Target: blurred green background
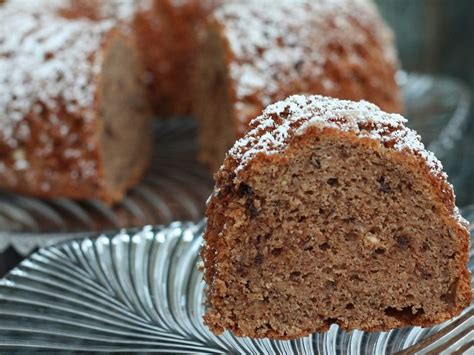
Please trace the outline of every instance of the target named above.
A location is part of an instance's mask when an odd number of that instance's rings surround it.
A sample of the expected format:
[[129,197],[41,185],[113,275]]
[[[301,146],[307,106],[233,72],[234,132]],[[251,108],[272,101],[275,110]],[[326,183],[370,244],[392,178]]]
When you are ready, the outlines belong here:
[[447,159],[453,159],[457,164],[462,165],[458,172],[463,177],[459,179],[451,179],[455,184],[458,205],[463,206],[474,203],[474,116],[472,106],[474,102],[474,0],[376,0],[382,14],[395,33],[400,57],[403,69],[409,71],[447,75],[458,78],[468,84],[471,90],[471,109],[468,125],[463,138],[453,154]]

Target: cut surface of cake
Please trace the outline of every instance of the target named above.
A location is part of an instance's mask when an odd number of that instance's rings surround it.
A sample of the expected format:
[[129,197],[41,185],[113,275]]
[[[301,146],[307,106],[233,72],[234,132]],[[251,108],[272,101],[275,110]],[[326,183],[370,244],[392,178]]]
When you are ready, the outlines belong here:
[[67,197],[79,199],[89,199],[98,198],[110,203],[120,200],[127,188],[138,180],[146,167],[151,153],[150,112],[141,79],[142,71],[136,47],[131,36],[112,20],[94,21],[82,17],[73,21],[35,7],[24,9],[16,2],[8,2],[0,8],[2,27],[16,29],[12,32],[0,31],[0,84],[2,88],[0,95],[0,188],[43,197]]
[[207,19],[195,76],[194,110],[200,125],[200,158],[214,171],[220,166],[225,154],[235,141],[245,133],[249,123],[265,106],[294,94],[318,94],[345,99],[357,100],[364,99],[374,103],[389,112],[400,112],[401,106],[395,75],[398,65],[391,32],[382,20],[372,1],[352,1],[306,0],[302,1],[280,0],[269,5],[254,1],[226,1],[215,8]]
[[337,324],[345,330],[381,331],[411,325],[430,326],[458,315],[471,301],[470,275],[467,267],[469,244],[468,224],[458,213],[452,188],[438,160],[426,150],[415,132],[405,127],[405,120],[401,115],[382,112],[377,106],[364,101],[356,102],[319,96],[292,96],[285,100],[269,106],[252,122],[246,135],[235,143],[217,174],[215,190],[208,202],[205,242],[201,253],[204,263],[208,306],[204,321],[213,332],[231,331],[238,336],[261,338],[288,339],[328,330],[331,324]]

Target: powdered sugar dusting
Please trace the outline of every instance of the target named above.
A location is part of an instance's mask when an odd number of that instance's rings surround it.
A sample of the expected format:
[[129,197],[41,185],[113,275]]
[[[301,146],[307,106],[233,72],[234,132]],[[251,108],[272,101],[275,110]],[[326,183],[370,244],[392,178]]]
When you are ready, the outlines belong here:
[[397,114],[391,114],[383,112],[376,106],[365,101],[356,102],[331,98],[322,96],[308,96],[296,95],[267,107],[260,116],[251,122],[251,129],[244,138],[238,140],[228,154],[238,161],[239,165],[236,170],[238,172],[245,168],[254,157],[259,154],[276,154],[285,150],[295,136],[304,134],[308,128],[313,126],[334,128],[347,132],[354,132],[358,137],[374,139],[378,141],[387,148],[399,151],[407,151],[423,158],[434,176],[441,177],[446,180],[446,175],[442,170],[441,162],[435,157],[433,153],[426,150],[417,133],[405,126],[406,119]]
[[71,17],[77,18],[92,17],[96,20],[102,20],[107,19],[128,22],[132,21],[138,11],[145,11],[151,9],[153,0],[36,0],[32,1],[26,0],[8,0],[9,6],[12,4],[16,7],[22,6],[24,8],[28,7],[28,11],[43,12],[49,12],[53,14],[61,14],[64,10],[67,15],[75,15]]
[[[218,8],[215,15],[217,20],[222,23],[231,50],[236,59],[230,65],[230,75],[235,84],[236,94],[238,101],[257,96],[264,107],[281,98],[281,83],[297,86],[302,76],[321,83],[326,90],[337,90],[338,83],[332,80],[325,67],[328,61],[338,62],[339,50],[349,54],[348,60],[358,66],[363,66],[367,60],[361,51],[354,50],[355,46],[372,47],[375,40],[382,48],[382,59],[396,68],[396,59],[391,32],[383,25],[373,3],[368,0],[303,0],[299,1],[287,0],[280,0],[274,3],[264,3],[257,1],[231,1]],[[304,92],[305,87],[295,87],[293,93]],[[239,118],[247,123],[245,116]],[[377,81],[375,77],[369,80]],[[336,49],[330,45],[337,45]]]
[[24,140],[28,138],[28,127],[23,126],[23,120],[27,114],[33,111],[40,113],[46,108],[50,113],[52,122],[59,109],[58,102],[62,102],[69,113],[77,114],[84,120],[91,120],[95,89],[93,78],[99,73],[102,58],[97,53],[105,34],[114,27],[113,21],[102,21],[98,23],[82,20],[70,21],[42,11],[30,10],[15,6],[19,3],[15,1],[0,7],[0,15],[2,27],[0,31],[0,85],[3,89],[0,93],[0,140],[9,146],[16,147],[18,139]]

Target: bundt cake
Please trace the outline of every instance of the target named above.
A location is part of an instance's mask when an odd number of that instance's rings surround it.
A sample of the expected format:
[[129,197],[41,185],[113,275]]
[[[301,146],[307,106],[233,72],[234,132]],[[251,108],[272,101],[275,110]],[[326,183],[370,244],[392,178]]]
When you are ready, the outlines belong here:
[[[7,69],[0,72],[1,96],[0,120],[7,122],[0,129],[0,187],[40,196],[86,198],[93,196],[111,201],[119,200],[124,191],[142,172],[149,155],[139,153],[149,149],[150,135],[145,117],[146,105],[151,104],[157,115],[180,115],[193,113],[199,120],[200,158],[214,171],[222,161],[225,152],[246,130],[250,118],[269,103],[295,93],[318,93],[344,98],[369,100],[389,111],[400,111],[399,92],[393,77],[397,66],[390,30],[386,28],[371,1],[341,0],[305,0],[296,2],[281,0],[265,8],[253,1],[144,0],[136,1],[100,0],[36,0],[26,6],[23,0],[8,0],[0,8],[0,64]],[[57,133],[56,126],[69,127],[70,134]],[[19,33],[11,33],[8,29],[17,27]],[[113,106],[115,117],[108,116]],[[139,80],[146,84],[146,94]]]
[[227,329],[236,335],[260,338],[289,339],[327,330],[331,324],[337,324],[345,330],[381,331],[411,325],[430,326],[455,316],[471,302],[470,276],[467,268],[469,241],[467,223],[458,213],[452,188],[438,160],[426,150],[415,132],[405,127],[405,119],[397,114],[390,114],[365,101],[355,102],[319,96],[292,96],[285,100],[269,106],[250,125],[250,131],[232,147],[216,175],[216,186],[207,208],[208,225],[202,254],[208,291],[208,309],[204,321],[212,331],[218,334]]
[[0,33],[0,164],[0,187],[39,196],[54,197],[58,196],[85,199],[99,198],[111,203],[120,199],[127,188],[137,180],[145,169],[151,153],[150,116],[146,95],[140,77],[142,72],[135,45],[129,34],[116,26],[116,20],[93,21],[86,19],[69,20],[33,5],[29,9],[16,0],[0,6],[0,15],[2,26]]
[[225,153],[246,130],[250,120],[267,105],[290,95],[299,93],[318,94],[353,100],[365,99],[390,112],[399,112],[401,108],[399,92],[395,79],[397,63],[391,31],[385,26],[372,1],[357,1],[305,0],[301,1],[281,0],[276,2],[263,4],[257,1],[226,1],[216,8],[209,17],[203,35],[202,52],[197,64],[195,95],[195,112],[201,125],[200,134],[201,160],[209,165],[214,172],[222,161]]

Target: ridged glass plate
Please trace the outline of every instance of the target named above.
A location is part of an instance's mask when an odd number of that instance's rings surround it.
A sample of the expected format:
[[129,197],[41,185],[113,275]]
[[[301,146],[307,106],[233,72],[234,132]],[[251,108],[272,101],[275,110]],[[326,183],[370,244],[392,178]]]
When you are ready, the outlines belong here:
[[[122,202],[110,207],[97,200],[78,201],[62,198],[44,200],[7,192],[0,191],[0,253],[12,246],[20,255],[27,255],[36,248],[67,239],[75,238],[100,231],[107,231],[151,225],[166,224],[177,220],[198,221],[203,218],[205,202],[211,192],[213,184],[211,175],[206,168],[198,163],[196,159],[197,146],[196,137],[196,123],[191,118],[179,117],[173,119],[157,120],[155,124],[155,147],[152,162],[143,180],[130,190]],[[0,254],[0,277],[2,274],[2,262]]]
[[177,117],[173,119],[156,120],[154,130],[154,155],[149,168],[142,181],[132,189],[120,203],[110,207],[99,201],[75,201],[63,198],[41,199],[0,191],[0,231],[19,234],[57,234],[111,230],[122,228],[138,227],[148,224],[167,224],[175,220],[188,220],[197,221],[202,218],[204,203],[212,189],[212,177],[206,169],[196,161],[196,124],[191,118]]
[[[236,353],[269,354],[390,354],[401,351],[408,353],[474,353],[474,309],[473,305],[457,318],[433,328],[406,328],[383,333],[345,332],[333,325],[327,333],[320,333],[292,341],[253,340],[248,338],[237,338],[227,332],[217,338],[201,323],[204,310],[204,283],[198,265],[204,222],[199,224],[174,222],[167,227],[146,227],[139,230],[69,241],[39,250],[0,280],[0,352],[13,350],[27,352],[42,350],[130,352],[149,351],[171,353]],[[474,259],[471,252],[470,269],[474,269]]]
[[[131,190],[122,202],[110,208],[99,201],[89,201],[79,202],[61,198],[57,199],[43,200],[0,191],[0,254],[8,248],[10,252],[26,255],[36,248],[65,239],[77,237],[76,233],[87,234],[96,231],[103,231],[152,225],[165,224],[178,220],[198,221],[202,218],[206,200],[212,188],[211,174],[197,162],[196,123],[188,117],[156,121],[154,158],[150,168],[143,181]],[[397,76],[404,95],[409,124],[420,132],[425,142],[441,157],[448,156],[463,131],[469,108],[469,90],[461,83],[452,78],[401,73]],[[4,268],[0,259],[0,276]],[[458,177],[454,174],[450,174],[453,181]]]

